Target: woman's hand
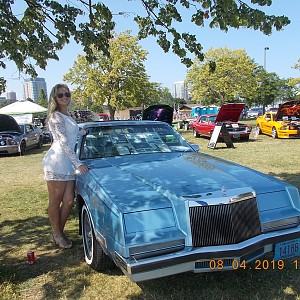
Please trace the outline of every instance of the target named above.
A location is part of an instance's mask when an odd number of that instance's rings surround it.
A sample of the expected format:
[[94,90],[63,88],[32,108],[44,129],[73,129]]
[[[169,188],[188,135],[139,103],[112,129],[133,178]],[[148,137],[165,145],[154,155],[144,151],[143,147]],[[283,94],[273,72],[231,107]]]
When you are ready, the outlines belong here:
[[75,173],[79,174],[83,174],[89,171],[89,170],[88,166],[84,165],[81,165],[76,169]]

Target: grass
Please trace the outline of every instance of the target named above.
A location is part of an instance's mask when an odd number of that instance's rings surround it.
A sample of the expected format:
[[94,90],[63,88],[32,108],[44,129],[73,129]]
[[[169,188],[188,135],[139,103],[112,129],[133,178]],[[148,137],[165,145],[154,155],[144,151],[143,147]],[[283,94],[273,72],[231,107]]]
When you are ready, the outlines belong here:
[[[97,273],[86,265],[84,261],[81,239],[77,232],[77,216],[74,210],[67,224],[67,231],[75,243],[74,248],[67,250],[59,250],[53,247],[50,237],[50,228],[47,215],[47,192],[41,166],[41,161],[48,148],[47,146],[40,150],[33,150],[23,157],[0,157],[1,204],[0,209],[0,299],[128,299],[132,300],[155,299],[284,299],[293,300],[300,300],[300,270],[295,268],[293,260],[286,260],[284,270],[240,270],[229,272],[203,273],[202,274],[186,273],[134,284],[117,268],[104,273]],[[191,131],[181,131],[190,142],[199,144],[202,152],[240,163],[287,181],[300,187],[300,171],[298,158],[299,148],[299,140],[274,140],[270,137],[260,136],[255,140],[252,135],[249,142],[234,142],[235,149],[227,148],[224,143],[218,143],[216,149],[207,148],[208,139],[193,137]],[[34,250],[38,259],[35,265],[27,265],[27,250]]]

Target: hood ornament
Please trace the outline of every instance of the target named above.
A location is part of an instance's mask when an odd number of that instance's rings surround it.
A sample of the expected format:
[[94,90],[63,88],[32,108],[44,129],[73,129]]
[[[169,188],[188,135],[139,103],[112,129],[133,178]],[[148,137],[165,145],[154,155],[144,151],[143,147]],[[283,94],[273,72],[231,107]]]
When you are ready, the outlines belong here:
[[222,197],[226,197],[227,195],[227,191],[226,186],[222,186],[221,190],[222,194]]

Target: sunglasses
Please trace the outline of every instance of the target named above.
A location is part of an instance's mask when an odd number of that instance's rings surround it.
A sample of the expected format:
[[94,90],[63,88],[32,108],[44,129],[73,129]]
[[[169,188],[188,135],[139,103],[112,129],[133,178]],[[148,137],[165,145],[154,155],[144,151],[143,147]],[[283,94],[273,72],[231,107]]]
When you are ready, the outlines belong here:
[[71,93],[69,92],[65,92],[67,93],[62,94],[64,93],[60,93],[56,96],[59,98],[63,98],[63,96],[67,97],[67,98],[71,97]]

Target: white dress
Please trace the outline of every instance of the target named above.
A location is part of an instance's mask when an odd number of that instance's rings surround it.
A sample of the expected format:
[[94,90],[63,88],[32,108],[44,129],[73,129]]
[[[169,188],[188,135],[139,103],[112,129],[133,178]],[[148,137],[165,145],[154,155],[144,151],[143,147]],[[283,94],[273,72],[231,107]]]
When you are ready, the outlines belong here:
[[45,175],[44,178],[46,180],[64,181],[75,180],[75,170],[82,164],[77,157],[74,151],[74,149],[79,131],[79,127],[78,126],[74,119],[70,116],[65,115],[57,111],[52,113],[49,119],[49,129],[52,134],[53,138],[53,142],[50,148],[44,157],[42,163]]

